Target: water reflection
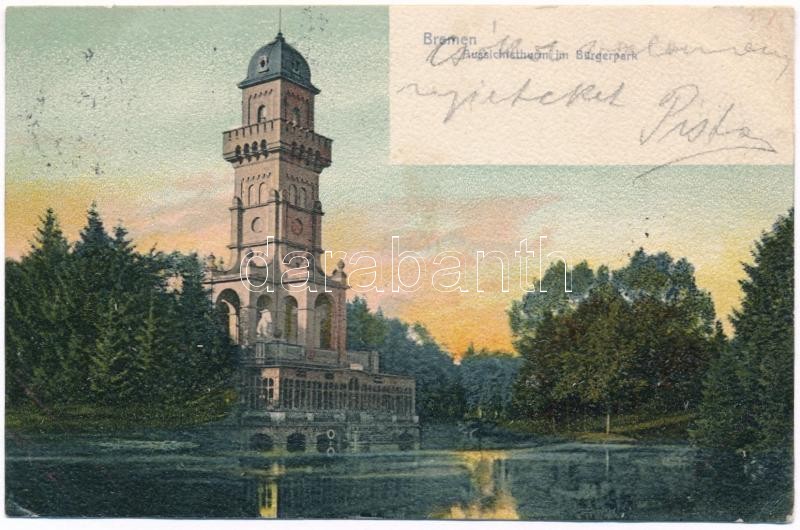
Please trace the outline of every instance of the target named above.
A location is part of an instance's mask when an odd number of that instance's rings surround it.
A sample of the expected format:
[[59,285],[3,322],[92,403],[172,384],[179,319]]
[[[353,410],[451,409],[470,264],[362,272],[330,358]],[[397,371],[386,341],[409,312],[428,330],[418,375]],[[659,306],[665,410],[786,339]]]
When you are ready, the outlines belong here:
[[277,480],[273,479],[272,480],[264,481],[259,484],[258,491],[258,497],[259,515],[261,518],[274,519],[278,518],[278,484]]
[[747,456],[704,454],[683,446],[607,446],[564,444],[528,449],[493,451],[428,451],[381,454],[270,457],[266,455],[232,454],[181,446],[154,453],[153,448],[125,445],[113,450],[83,441],[75,444],[28,443],[18,447],[7,441],[6,478],[7,510],[16,515],[90,517],[339,518],[370,517],[402,519],[438,518],[469,519],[692,521],[783,521],[792,510],[791,461],[786,454]]
[[467,503],[456,503],[446,510],[432,513],[432,517],[447,519],[479,519],[516,520],[520,518],[517,509],[516,501],[511,493],[509,478],[509,468],[507,464],[508,451],[465,451],[457,453],[458,460],[462,461],[467,469],[475,491],[475,497]]
[[275,462],[267,470],[267,477],[259,480],[257,487],[257,500],[258,514],[259,518],[274,519],[278,518],[278,512],[279,498],[278,494],[279,488],[278,478],[285,474],[285,466]]

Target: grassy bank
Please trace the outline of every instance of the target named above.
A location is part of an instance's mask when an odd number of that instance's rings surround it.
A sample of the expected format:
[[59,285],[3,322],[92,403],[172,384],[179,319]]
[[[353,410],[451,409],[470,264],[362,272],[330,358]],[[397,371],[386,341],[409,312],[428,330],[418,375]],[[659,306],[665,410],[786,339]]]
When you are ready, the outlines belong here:
[[579,441],[603,443],[630,443],[639,441],[658,442],[682,442],[688,440],[688,428],[697,415],[693,413],[670,414],[657,416],[640,413],[612,416],[610,434],[605,433],[605,416],[588,416],[574,418],[554,426],[551,421],[543,419],[509,421],[507,427],[518,432],[556,436]]
[[108,432],[146,428],[176,428],[202,424],[221,420],[230,412],[236,402],[235,394],[229,392],[211,396],[192,402],[176,404],[100,406],[91,404],[42,407],[31,404],[6,409],[5,420],[7,430],[21,432]]

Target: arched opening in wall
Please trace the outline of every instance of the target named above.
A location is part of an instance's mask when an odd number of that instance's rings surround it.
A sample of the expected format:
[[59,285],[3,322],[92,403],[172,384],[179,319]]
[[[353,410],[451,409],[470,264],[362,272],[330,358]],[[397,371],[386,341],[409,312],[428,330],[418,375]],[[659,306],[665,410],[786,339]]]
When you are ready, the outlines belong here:
[[333,306],[330,297],[326,294],[320,294],[315,301],[315,309],[314,313],[315,319],[316,341],[316,347],[323,349],[332,349],[332,312]]
[[266,156],[268,152],[268,144],[266,140],[261,140],[260,147],[261,152]]
[[250,449],[257,451],[271,451],[274,446],[274,442],[272,438],[268,435],[264,433],[255,433],[250,439]]
[[297,432],[288,436],[287,439],[286,447],[289,452],[304,452],[306,448],[306,438],[304,434]]
[[257,313],[258,321],[256,329],[257,338],[264,340],[272,339],[274,335],[274,323],[272,311],[273,310],[272,299],[269,295],[263,294],[257,299]]
[[248,206],[252,206],[256,204],[255,188],[253,184],[248,187]]
[[257,111],[257,120],[258,122],[262,122],[266,121],[266,106],[264,105],[260,105]]
[[244,155],[245,157],[249,157],[250,155],[250,148],[249,144],[245,144],[244,147]]
[[255,157],[256,156],[259,154],[259,149],[258,144],[257,142],[253,142],[251,147],[252,153]]
[[398,448],[402,451],[410,450],[413,449],[414,442],[414,438],[411,434],[405,431],[399,435],[397,439],[398,444]]
[[240,304],[238,295],[232,289],[226,289],[218,295],[216,305],[217,313],[221,323],[227,331],[231,341],[235,344],[239,344],[239,326]]
[[286,296],[283,301],[283,314],[284,320],[283,325],[284,337],[287,342],[296,344],[298,337],[298,305],[296,300],[291,296]]
[[237,158],[240,158],[242,154],[242,149],[240,145],[237,145],[235,149],[235,154]]
[[292,111],[292,120],[294,125],[299,126],[300,124],[301,117],[301,113],[299,108],[295,107]]
[[307,193],[305,188],[301,186],[299,193],[299,206],[303,207],[307,207]]
[[297,205],[297,197],[298,195],[297,188],[293,183],[290,187],[290,200],[292,204]]
[[331,456],[335,454],[339,451],[339,441],[335,429],[329,429],[324,433],[317,435],[316,440],[316,445],[317,451]]
[[267,203],[268,199],[267,187],[265,183],[261,183],[259,186],[259,203],[262,204]]

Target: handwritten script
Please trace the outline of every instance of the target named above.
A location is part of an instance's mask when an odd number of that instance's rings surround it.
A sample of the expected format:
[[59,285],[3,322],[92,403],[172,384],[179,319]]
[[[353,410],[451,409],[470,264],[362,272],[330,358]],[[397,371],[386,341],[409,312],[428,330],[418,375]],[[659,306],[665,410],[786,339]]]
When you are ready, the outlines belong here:
[[793,164],[793,17],[790,9],[689,8],[671,7],[598,9],[575,7],[543,9],[479,7],[461,8],[401,6],[392,8],[390,78],[391,160],[398,164],[506,164],[639,165],[647,167],[640,177],[674,164]]

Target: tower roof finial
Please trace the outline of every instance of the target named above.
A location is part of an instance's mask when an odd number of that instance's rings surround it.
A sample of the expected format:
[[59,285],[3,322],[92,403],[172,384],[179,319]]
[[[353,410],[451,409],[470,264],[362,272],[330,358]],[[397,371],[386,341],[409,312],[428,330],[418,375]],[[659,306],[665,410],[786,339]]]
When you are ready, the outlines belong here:
[[283,9],[279,8],[279,15],[278,28],[278,32],[277,37],[282,37],[282,10]]

